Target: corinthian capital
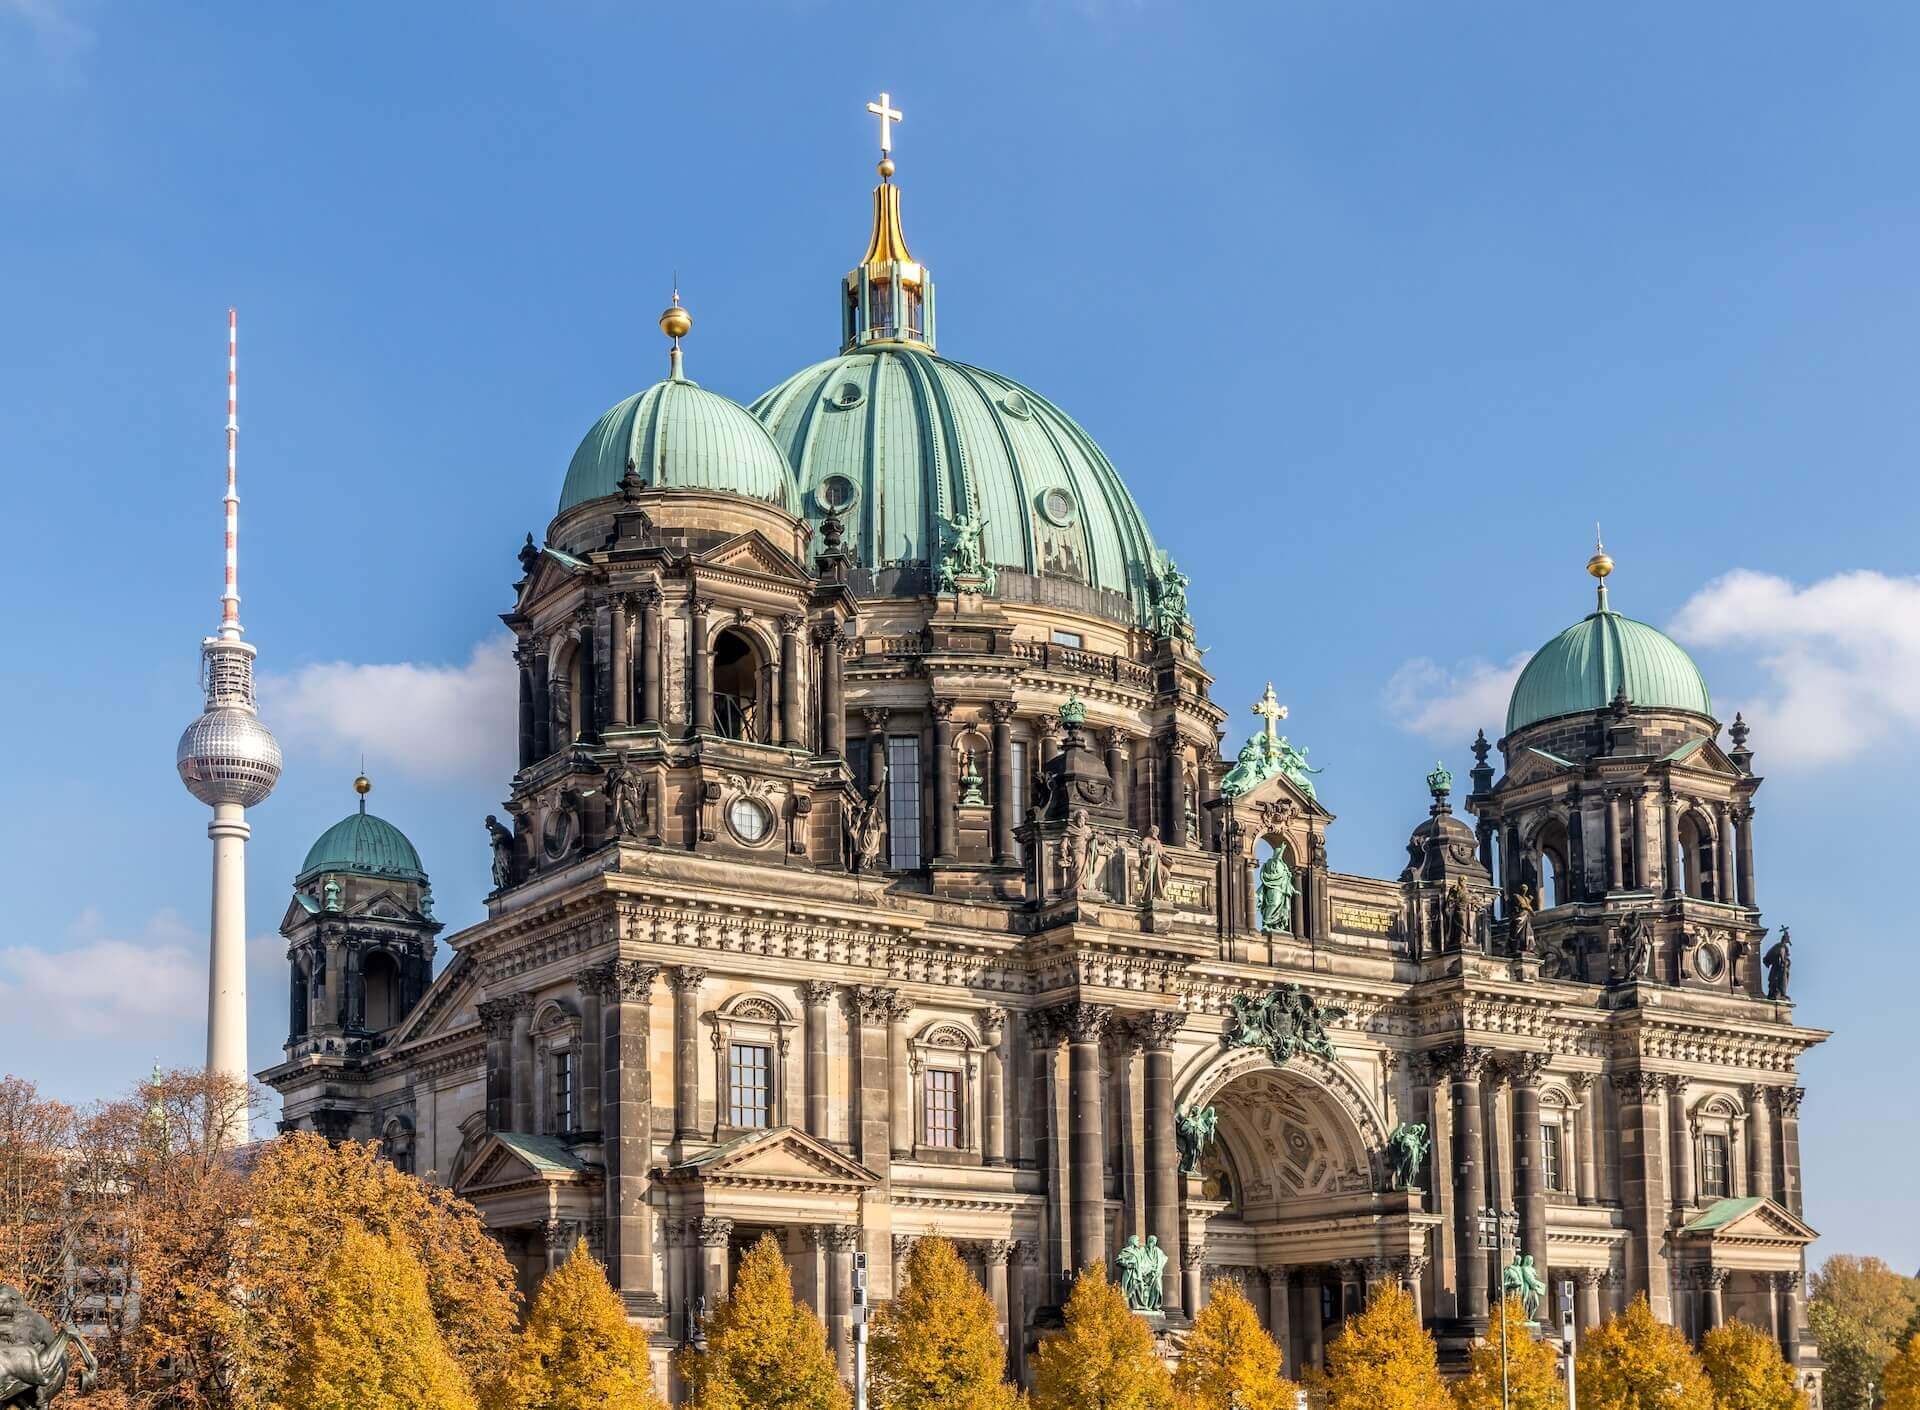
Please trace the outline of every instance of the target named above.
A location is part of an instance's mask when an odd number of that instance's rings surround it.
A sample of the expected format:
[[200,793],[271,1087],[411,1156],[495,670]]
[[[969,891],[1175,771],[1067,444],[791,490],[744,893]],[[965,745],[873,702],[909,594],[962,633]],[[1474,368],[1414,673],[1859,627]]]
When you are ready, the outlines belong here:
[[1130,1021],[1136,1035],[1149,1051],[1163,1051],[1169,1049],[1185,1023],[1187,1015],[1181,1010],[1155,1010],[1133,1016]]
[[1075,1001],[1059,1006],[1057,1012],[1071,1042],[1097,1042],[1102,1038],[1113,1013],[1111,1006]]

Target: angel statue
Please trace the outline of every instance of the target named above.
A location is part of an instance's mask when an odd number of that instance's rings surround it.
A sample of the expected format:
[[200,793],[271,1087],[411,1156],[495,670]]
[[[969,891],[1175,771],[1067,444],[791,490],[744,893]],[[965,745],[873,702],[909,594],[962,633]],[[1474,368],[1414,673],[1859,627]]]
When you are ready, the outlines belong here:
[[1199,1162],[1207,1147],[1213,1143],[1217,1126],[1217,1114],[1214,1108],[1210,1107],[1185,1107],[1177,1109],[1175,1115],[1175,1133],[1179,1159],[1178,1167],[1181,1174],[1196,1174]]
[[1520,1295],[1528,1322],[1536,1322],[1546,1293],[1546,1285],[1531,1254],[1522,1253],[1502,1270],[1500,1284],[1501,1298],[1515,1294]]
[[1282,853],[1276,848],[1260,869],[1258,879],[1258,899],[1261,931],[1272,934],[1293,934],[1292,905],[1296,888],[1292,873]]
[[987,521],[976,517],[970,512],[964,510],[958,518],[943,520],[950,542],[941,555],[938,564],[938,590],[943,593],[958,591],[962,579],[978,582],[979,590],[991,595],[996,591],[997,571],[985,561],[984,536]]
[[1386,1152],[1390,1167],[1390,1188],[1399,1191],[1411,1191],[1416,1189],[1420,1170],[1432,1143],[1425,1123],[1402,1122],[1389,1134],[1386,1145]]

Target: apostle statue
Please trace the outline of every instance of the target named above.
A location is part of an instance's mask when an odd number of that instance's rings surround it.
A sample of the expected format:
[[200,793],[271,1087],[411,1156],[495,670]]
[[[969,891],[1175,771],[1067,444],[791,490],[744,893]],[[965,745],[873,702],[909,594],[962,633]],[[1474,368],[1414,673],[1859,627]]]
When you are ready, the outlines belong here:
[[1536,953],[1536,941],[1533,923],[1533,915],[1537,904],[1530,887],[1523,883],[1514,894],[1513,913],[1511,930],[1514,952],[1522,956],[1530,956]]
[[1771,1000],[1786,1000],[1789,996],[1788,990],[1791,960],[1791,940],[1789,927],[1783,926],[1778,941],[1763,954],[1762,962],[1767,972],[1766,997]]
[[1150,910],[1167,897],[1171,877],[1168,859],[1157,825],[1150,825],[1140,843],[1138,857],[1142,903]]
[[627,839],[637,839],[643,835],[648,807],[649,787],[628,764],[626,753],[617,754],[607,770],[606,790],[611,818],[616,836]]
[[1296,889],[1292,873],[1281,851],[1276,847],[1259,871],[1258,898],[1261,931],[1272,934],[1293,934],[1292,905]]
[[502,891],[512,884],[514,856],[514,835],[499,823],[494,815],[486,815],[485,822],[492,849],[492,878],[495,891]]
[[1075,809],[1071,815],[1060,840],[1060,855],[1063,893],[1069,896],[1076,895],[1091,882],[1097,842],[1085,809]]
[[1129,1309],[1136,1312],[1157,1313],[1163,1308],[1163,1277],[1167,1262],[1166,1254],[1159,1248],[1157,1236],[1149,1235],[1144,1244],[1138,1234],[1132,1234],[1116,1258],[1117,1282]]
[[1472,898],[1463,880],[1456,878],[1448,888],[1444,896],[1445,945],[1446,950],[1464,950],[1468,945],[1474,908]]
[[1641,910],[1633,913],[1628,919],[1625,937],[1626,947],[1625,978],[1635,980],[1651,978],[1654,938],[1652,924],[1647,911]]
[[864,874],[880,869],[887,820],[883,783],[875,783],[864,805],[855,800],[850,806],[856,870]]

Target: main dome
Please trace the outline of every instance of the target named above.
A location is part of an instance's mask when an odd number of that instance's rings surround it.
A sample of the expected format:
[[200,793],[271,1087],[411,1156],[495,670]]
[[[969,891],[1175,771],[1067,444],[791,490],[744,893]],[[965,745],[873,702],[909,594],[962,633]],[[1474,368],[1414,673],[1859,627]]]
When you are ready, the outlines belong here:
[[1085,608],[1132,625],[1150,619],[1149,579],[1163,570],[1148,526],[1113,466],[1091,437],[1054,403],[1010,378],[902,343],[869,343],[808,367],[761,396],[751,407],[795,471],[802,513],[815,524],[835,513],[847,525],[847,546],[878,592],[910,596],[931,592],[931,567],[943,552],[942,521],[970,513],[986,521],[983,554],[1000,572],[999,596],[1011,600],[1046,600]]
[[594,424],[572,457],[561,492],[559,514],[590,500],[617,493],[630,465],[645,487],[709,490],[767,501],[789,512],[796,512],[797,498],[790,469],[762,423],[735,401],[673,376],[617,403]]
[[1532,656],[1516,681],[1509,702],[1507,733],[1560,716],[1607,709],[1622,691],[1634,707],[1678,710],[1711,717],[1711,699],[1703,676],[1687,652],[1658,629],[1603,607],[1557,635]]
[[426,884],[427,878],[416,849],[398,828],[378,816],[365,812],[363,807],[327,829],[311,847],[293,884],[297,886],[322,873],[347,873]]

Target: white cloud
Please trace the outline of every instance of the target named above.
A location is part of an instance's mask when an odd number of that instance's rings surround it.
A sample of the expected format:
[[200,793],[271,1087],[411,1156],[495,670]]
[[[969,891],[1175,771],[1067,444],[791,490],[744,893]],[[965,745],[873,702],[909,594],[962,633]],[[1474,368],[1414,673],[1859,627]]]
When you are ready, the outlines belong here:
[[1497,738],[1504,727],[1508,702],[1513,685],[1532,653],[1522,652],[1500,665],[1475,657],[1447,669],[1428,657],[1415,658],[1402,665],[1386,683],[1386,709],[1401,729],[1444,744],[1465,744],[1479,729],[1490,728],[1489,738]]
[[1740,704],[1769,763],[1817,765],[1853,759],[1893,735],[1920,725],[1920,578],[1896,577],[1869,570],[1841,573],[1801,588],[1783,577],[1741,569],[1710,582],[1682,606],[1668,630],[1688,646],[1737,649],[1753,654],[1770,678],[1770,690],[1751,706]]
[[80,915],[60,948],[14,945],[0,948],[0,1004],[27,1033],[53,1039],[77,1037],[127,1039],[163,1038],[177,1032],[183,1014],[204,1012],[206,978],[203,934],[192,929],[172,910],[157,911],[131,939],[111,935],[99,912],[91,907]]
[[366,664],[335,662],[310,665],[288,676],[262,677],[262,715],[289,746],[305,745],[365,755],[369,766],[431,781],[472,780],[494,783],[511,774],[515,764],[517,721],[517,676],[511,637],[501,633],[476,645],[464,665],[412,663]]

